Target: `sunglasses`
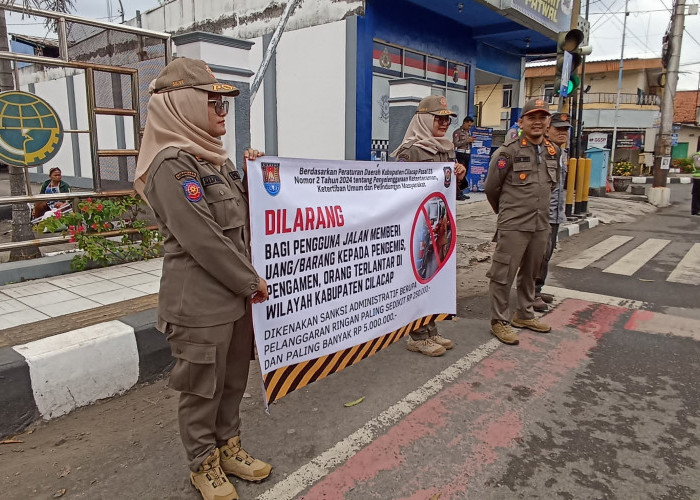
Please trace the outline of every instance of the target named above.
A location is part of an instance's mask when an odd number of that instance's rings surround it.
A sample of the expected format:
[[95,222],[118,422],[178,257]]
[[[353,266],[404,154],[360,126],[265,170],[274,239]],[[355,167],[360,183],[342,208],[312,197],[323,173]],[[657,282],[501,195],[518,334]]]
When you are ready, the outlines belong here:
[[435,118],[437,119],[438,123],[445,124],[451,124],[452,121],[452,117],[448,115],[449,116],[436,116]]
[[220,99],[214,99],[206,101],[214,105],[214,109],[216,114],[221,117],[225,116],[229,110],[229,101],[224,100]]

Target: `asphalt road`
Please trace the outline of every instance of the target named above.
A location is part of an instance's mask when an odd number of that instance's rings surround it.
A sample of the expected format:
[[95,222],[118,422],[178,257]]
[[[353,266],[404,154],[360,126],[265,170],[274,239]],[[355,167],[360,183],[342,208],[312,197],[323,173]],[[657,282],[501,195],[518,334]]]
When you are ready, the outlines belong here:
[[[488,333],[488,303],[485,280],[480,293],[459,299],[457,321],[439,325],[442,334],[455,340],[455,348],[439,359],[408,352],[401,341],[361,363],[298,391],[273,404],[267,416],[261,403],[259,374],[253,369],[243,407],[243,444],[255,455],[274,464],[273,476],[261,484],[235,483],[243,499],[497,499],[526,498],[599,499],[700,499],[700,280],[693,281],[693,269],[674,273],[700,240],[700,217],[689,216],[689,185],[673,186],[675,205],[626,223],[600,226],[563,241],[553,260],[548,283],[557,296],[554,308],[543,317],[554,326],[551,334],[522,333],[520,346],[503,346]],[[17,437],[23,443],[0,445],[0,497],[13,499],[48,498],[64,492],[64,498],[161,498],[198,499],[198,494],[189,486],[175,416],[176,394],[159,382],[80,410]],[[623,243],[581,268],[581,262],[593,247],[614,237]],[[363,403],[347,408],[342,404],[365,396]],[[580,268],[562,266],[574,261]]]

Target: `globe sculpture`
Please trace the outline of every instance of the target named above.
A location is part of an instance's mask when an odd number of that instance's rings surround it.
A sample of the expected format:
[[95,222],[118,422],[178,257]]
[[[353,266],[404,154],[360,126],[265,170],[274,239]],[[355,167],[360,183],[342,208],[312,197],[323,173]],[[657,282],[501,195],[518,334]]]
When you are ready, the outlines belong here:
[[17,166],[31,166],[45,163],[55,156],[59,150],[63,139],[63,127],[57,114],[47,102],[33,94],[20,91],[9,91],[0,93],[0,161]]

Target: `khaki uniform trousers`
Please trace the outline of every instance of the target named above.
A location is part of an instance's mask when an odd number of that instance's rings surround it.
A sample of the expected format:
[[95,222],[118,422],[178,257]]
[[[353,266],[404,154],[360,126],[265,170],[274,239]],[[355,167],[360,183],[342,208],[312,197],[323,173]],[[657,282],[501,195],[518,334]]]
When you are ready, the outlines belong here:
[[517,272],[517,304],[516,315],[522,319],[534,319],[533,303],[535,299],[535,279],[539,273],[551,230],[547,229],[532,232],[498,229],[497,244],[493,257],[492,265],[486,276],[490,278],[489,289],[491,308],[491,320],[505,321],[510,322],[511,318],[509,308],[510,291]]
[[181,392],[178,409],[178,417],[181,439],[187,454],[190,468],[194,473],[215,448],[225,445],[227,440],[239,434],[240,422],[239,407],[246,387],[253,344],[253,332],[251,306],[247,303],[245,314],[236,322],[208,327],[185,327],[168,323],[166,331],[176,363],[170,375],[169,387]]

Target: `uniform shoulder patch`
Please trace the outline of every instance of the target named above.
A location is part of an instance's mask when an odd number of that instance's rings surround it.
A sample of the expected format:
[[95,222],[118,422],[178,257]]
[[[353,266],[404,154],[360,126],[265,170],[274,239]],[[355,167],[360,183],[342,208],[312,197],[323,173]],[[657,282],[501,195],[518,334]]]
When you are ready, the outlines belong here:
[[500,155],[496,162],[496,164],[497,168],[502,169],[506,168],[508,164],[508,157],[504,155]]
[[410,162],[409,155],[405,153],[402,153],[398,155],[397,160],[397,161],[402,162]]
[[228,173],[232,180],[236,181],[241,179],[241,177],[238,171],[237,170],[233,170]]
[[186,180],[182,185],[185,195],[188,200],[193,203],[199,202],[203,197],[201,184],[195,179]]
[[189,171],[185,170],[185,171],[176,172],[175,177],[178,181],[179,180],[186,177],[196,178],[197,177],[197,173],[193,171]]

